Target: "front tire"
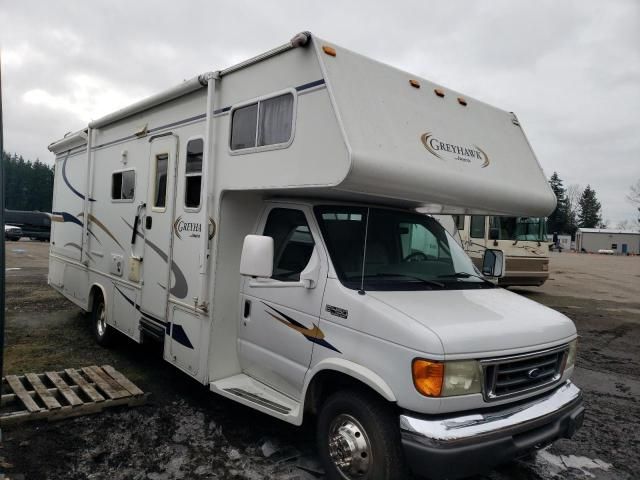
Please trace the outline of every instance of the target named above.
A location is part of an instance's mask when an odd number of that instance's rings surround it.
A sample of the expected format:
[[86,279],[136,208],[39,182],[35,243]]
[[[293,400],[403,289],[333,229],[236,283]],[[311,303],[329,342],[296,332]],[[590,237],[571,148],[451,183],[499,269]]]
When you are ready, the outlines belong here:
[[113,342],[114,331],[112,327],[107,324],[106,311],[106,306],[102,294],[97,294],[94,303],[92,313],[92,323],[94,336],[98,344],[104,347],[109,347]]
[[319,414],[317,431],[319,451],[328,480],[397,480],[410,478],[405,463],[401,445],[398,419],[388,403],[371,392],[357,389],[340,391],[330,396],[323,405]]

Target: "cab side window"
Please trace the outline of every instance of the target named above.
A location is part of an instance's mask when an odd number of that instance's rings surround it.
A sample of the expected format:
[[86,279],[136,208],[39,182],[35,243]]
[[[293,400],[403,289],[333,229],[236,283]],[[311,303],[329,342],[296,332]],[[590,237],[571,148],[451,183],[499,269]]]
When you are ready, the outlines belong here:
[[300,210],[281,208],[277,208],[270,211],[263,234],[274,238],[274,261],[272,278],[281,281],[299,281],[301,273],[309,262],[314,246],[314,242],[304,213]]
[[470,233],[471,238],[480,238],[484,239],[485,235],[485,216],[471,216]]

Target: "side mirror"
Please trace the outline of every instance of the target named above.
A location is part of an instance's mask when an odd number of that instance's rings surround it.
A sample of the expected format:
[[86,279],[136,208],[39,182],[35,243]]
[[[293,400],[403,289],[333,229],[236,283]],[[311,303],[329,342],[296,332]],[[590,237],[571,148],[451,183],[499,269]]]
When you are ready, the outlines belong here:
[[486,276],[495,278],[503,276],[504,270],[504,256],[503,251],[499,250],[491,249],[486,249],[483,258],[482,274]]
[[240,264],[240,274],[246,276],[262,278],[270,278],[273,272],[274,242],[272,237],[257,235],[247,235],[244,240]]
[[500,233],[499,228],[493,228],[493,227],[489,229],[489,239],[491,240],[495,240],[499,239]]

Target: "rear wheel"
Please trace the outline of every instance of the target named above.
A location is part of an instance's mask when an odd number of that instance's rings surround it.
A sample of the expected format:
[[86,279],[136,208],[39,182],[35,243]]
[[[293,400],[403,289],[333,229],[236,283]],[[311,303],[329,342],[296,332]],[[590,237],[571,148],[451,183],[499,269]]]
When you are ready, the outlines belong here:
[[406,468],[401,446],[398,419],[386,401],[365,390],[346,390],[335,393],[327,399],[320,411],[317,430],[320,455],[328,478],[334,480],[385,480],[406,479],[410,476]]
[[112,343],[114,333],[112,327],[107,324],[106,309],[105,302],[102,294],[96,294],[96,299],[95,297],[92,313],[92,319],[94,336],[98,344],[105,347],[110,346]]

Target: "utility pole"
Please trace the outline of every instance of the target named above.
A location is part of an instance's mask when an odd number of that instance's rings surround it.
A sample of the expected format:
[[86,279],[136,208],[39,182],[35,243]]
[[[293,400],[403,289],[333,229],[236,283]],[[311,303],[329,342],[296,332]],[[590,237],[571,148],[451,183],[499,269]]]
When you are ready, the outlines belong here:
[[[5,327],[5,277],[6,273],[5,262],[5,237],[4,230],[0,240],[0,397],[2,394],[3,362],[4,357]],[[4,164],[3,126],[2,103],[2,72],[1,51],[0,54],[0,224],[2,224],[4,229],[5,219],[5,187]]]

